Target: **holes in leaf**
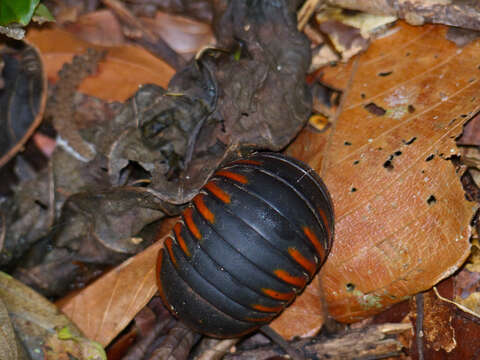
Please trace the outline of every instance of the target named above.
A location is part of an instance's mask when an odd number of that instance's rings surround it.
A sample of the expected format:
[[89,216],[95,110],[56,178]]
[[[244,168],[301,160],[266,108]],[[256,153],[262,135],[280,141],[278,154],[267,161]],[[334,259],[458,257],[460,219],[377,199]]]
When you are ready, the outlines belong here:
[[409,145],[413,144],[413,142],[415,142],[417,138],[418,137],[412,137],[411,139],[407,141],[403,140],[402,141],[403,144],[408,146]]
[[433,194],[432,195],[431,194],[427,200],[427,204],[429,205],[432,205],[436,203],[437,201],[437,200]]
[[354,187],[353,186],[350,190],[350,192],[354,193],[355,192],[358,190]]
[[353,165],[355,165],[359,164],[360,160],[355,160],[353,163]]
[[414,106],[410,104],[409,106],[408,104],[408,112],[410,113],[414,113],[416,109],[415,108]]
[[390,155],[388,159],[382,166],[388,170],[393,170],[394,167],[393,164],[394,157],[399,156],[403,153],[401,151],[397,151]]
[[369,112],[377,116],[381,116],[385,115],[386,111],[385,109],[379,106],[372,102],[368,104],[363,107]]
[[355,290],[355,285],[352,283],[348,283],[347,282],[346,287],[347,292],[351,292]]
[[346,146],[350,146],[353,144],[351,142],[347,141],[345,141],[344,144]]
[[427,162],[431,161],[434,157],[436,155],[432,154],[428,156],[425,160]]
[[391,160],[387,160],[383,165],[383,167],[387,169],[388,170],[393,170],[394,167]]
[[378,76],[385,77],[390,75],[394,72],[392,71],[385,71],[387,72],[382,72],[378,73]]

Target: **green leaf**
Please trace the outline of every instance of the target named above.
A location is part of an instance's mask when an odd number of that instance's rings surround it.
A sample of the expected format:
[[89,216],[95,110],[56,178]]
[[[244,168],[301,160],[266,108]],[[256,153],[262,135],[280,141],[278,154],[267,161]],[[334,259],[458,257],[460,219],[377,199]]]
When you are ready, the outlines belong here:
[[34,13],[33,17],[33,21],[38,22],[36,23],[42,24],[45,22],[55,22],[55,19],[48,9],[44,4],[39,4]]
[[4,26],[14,22],[18,23],[25,26],[29,23],[38,5],[40,0],[0,0],[0,25]]

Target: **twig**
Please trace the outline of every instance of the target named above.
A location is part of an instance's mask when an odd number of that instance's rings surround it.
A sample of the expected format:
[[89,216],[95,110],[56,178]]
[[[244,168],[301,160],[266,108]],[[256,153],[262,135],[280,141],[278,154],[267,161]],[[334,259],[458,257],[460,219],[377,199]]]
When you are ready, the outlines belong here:
[[[394,336],[413,329],[411,324],[397,323],[386,323],[388,324],[376,325],[360,329],[348,329],[345,333],[338,334],[334,337],[330,336],[326,337],[318,337],[290,342],[291,346],[297,349],[302,349],[307,358],[327,358],[333,360],[338,360],[359,359],[366,360],[379,359],[390,357],[400,356],[404,347]],[[280,355],[277,345],[269,345],[250,350],[240,351],[235,353],[227,354],[224,359],[233,360],[262,359]]]
[[437,297],[441,300],[454,305],[463,311],[475,317],[475,318],[479,318],[480,316],[480,315],[461,304],[446,298],[440,295],[436,287],[434,285],[433,289]]
[[280,335],[268,325],[263,325],[260,329],[262,333],[268,337],[278,345],[294,360],[305,360],[305,357],[299,352],[291,345]]
[[418,360],[424,360],[423,343],[423,331],[424,309],[424,302],[423,293],[418,293],[420,294],[415,295],[417,317],[416,318],[416,342],[417,346]]
[[310,18],[315,10],[320,0],[307,0],[299,11],[297,17],[298,24],[297,27],[299,31],[302,31],[305,26],[308,22]]

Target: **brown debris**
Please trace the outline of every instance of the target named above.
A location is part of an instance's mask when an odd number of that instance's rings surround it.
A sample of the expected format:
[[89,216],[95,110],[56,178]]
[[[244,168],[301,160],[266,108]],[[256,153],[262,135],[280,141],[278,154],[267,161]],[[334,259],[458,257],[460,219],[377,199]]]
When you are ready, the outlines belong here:
[[422,25],[426,23],[434,23],[454,26],[476,30],[480,30],[480,4],[476,1],[431,0],[422,0],[418,1],[412,0],[380,0],[376,1],[364,0],[326,0],[329,5],[376,14],[392,15],[403,19],[412,25]]
[[120,20],[130,27],[130,30],[126,32],[126,36],[131,38],[166,61],[170,65],[175,69],[179,70],[184,67],[186,63],[183,58],[176,53],[162,38],[158,36],[147,26],[139,18],[135,17],[123,3],[117,0],[103,0],[101,1],[118,16]]
[[[308,359],[315,358],[326,358],[336,360],[343,360],[365,358],[372,358],[396,357],[402,354],[403,345],[395,338],[400,334],[410,331],[412,325],[408,324],[387,324],[374,325],[359,329],[350,329],[345,332],[329,338],[322,337],[305,339],[289,342],[294,348],[301,349]],[[226,355],[224,360],[263,359],[283,354],[275,347],[268,345],[256,349],[245,351],[239,351],[235,353]]]

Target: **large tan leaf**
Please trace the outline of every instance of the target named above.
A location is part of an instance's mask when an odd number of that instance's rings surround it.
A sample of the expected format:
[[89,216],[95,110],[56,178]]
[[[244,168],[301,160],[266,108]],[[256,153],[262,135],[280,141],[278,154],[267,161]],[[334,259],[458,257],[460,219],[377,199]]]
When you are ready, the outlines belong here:
[[[336,216],[336,235],[332,252],[320,275],[330,315],[341,321],[352,322],[370,315],[417,292],[427,289],[456,270],[469,254],[470,223],[475,205],[466,201],[459,179],[451,162],[447,158],[458,153],[454,138],[461,133],[463,123],[480,108],[480,70],[480,42],[474,42],[461,49],[445,39],[446,28],[438,26],[413,27],[400,23],[388,35],[374,42],[366,53],[358,57],[348,65],[326,69],[322,80],[345,91],[339,115],[328,132],[320,134],[305,130],[290,148],[289,153],[309,163],[320,173],[330,190],[334,201]],[[321,286],[317,280],[310,286]],[[303,321],[297,318],[290,321]]]
[[96,341],[105,346],[126,327],[138,312],[147,304],[157,291],[156,278],[156,260],[160,249],[163,245],[163,237],[171,228],[177,219],[173,218],[162,222],[158,232],[158,241],[142,252],[124,262],[79,292],[58,302],[57,306],[78,326],[87,337]]
[[98,73],[84,80],[78,91],[109,101],[124,101],[138,90],[139,84],[154,83],[161,86],[166,87],[170,79],[174,75],[174,70],[162,60],[157,58],[142,48],[129,45],[114,46],[110,47],[97,45],[84,41],[68,32],[57,28],[28,31],[27,40],[38,47],[44,62],[47,76],[50,81],[57,81],[58,73],[64,63],[71,61],[74,55],[83,54],[90,48],[107,51],[106,57],[99,65]]
[[156,258],[163,241],[158,241],[141,253],[129,259],[69,299],[58,304],[60,308],[87,336],[105,346],[130,322],[140,309],[144,307],[153,296],[157,290],[156,282],[155,265]]

